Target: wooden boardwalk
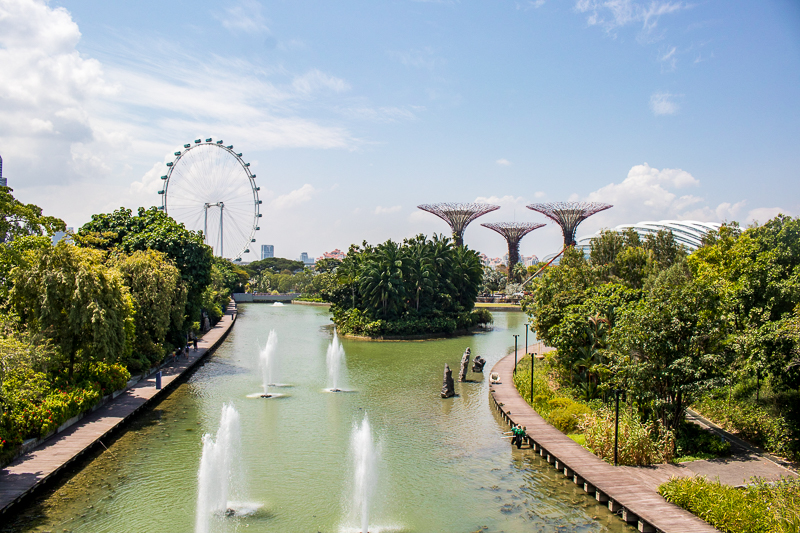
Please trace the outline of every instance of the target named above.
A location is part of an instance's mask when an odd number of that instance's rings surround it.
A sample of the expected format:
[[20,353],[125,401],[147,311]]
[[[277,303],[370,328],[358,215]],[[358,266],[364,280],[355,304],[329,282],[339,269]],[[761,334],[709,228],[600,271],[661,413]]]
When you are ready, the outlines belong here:
[[236,308],[232,303],[221,321],[199,340],[197,352],[190,351],[187,358],[180,358],[162,368],[162,389],[155,390],[155,372],[132,386],[117,397],[69,427],[51,437],[34,449],[18,458],[0,472],[0,517],[71,463],[99,444],[103,445],[101,440],[117,429],[138,411],[167,395],[171,384],[177,384],[177,380],[207,355],[215,350],[229,332],[236,318]]
[[[535,451],[585,490],[588,496],[593,496],[600,502],[607,503],[611,511],[620,513],[623,520],[637,527],[642,532],[684,533],[717,532],[714,527],[677,506],[666,501],[654,490],[653,486],[644,482],[625,468],[618,468],[601,460],[548,423],[520,396],[513,383],[514,352],[496,363],[492,371],[500,375],[500,383],[492,386],[493,403],[509,423],[526,426],[528,438]],[[524,348],[518,352],[522,358]]]

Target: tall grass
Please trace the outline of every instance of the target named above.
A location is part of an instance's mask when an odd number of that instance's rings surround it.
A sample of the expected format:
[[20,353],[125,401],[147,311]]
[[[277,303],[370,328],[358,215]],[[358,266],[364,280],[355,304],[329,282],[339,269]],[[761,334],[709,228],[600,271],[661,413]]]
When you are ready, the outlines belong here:
[[[642,422],[638,414],[632,406],[626,405],[620,409],[618,444],[618,464],[637,466],[669,462],[674,459],[675,437],[673,431],[666,431],[655,422]],[[613,462],[614,456],[615,428],[615,411],[607,407],[602,407],[585,416],[580,426],[584,433],[586,445],[596,455],[609,462]]]

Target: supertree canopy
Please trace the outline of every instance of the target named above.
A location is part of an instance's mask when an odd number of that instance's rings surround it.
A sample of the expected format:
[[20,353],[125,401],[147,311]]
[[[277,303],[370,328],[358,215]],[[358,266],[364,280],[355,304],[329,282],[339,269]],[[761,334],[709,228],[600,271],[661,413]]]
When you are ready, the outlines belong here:
[[439,203],[435,204],[423,204],[418,206],[418,208],[432,213],[446,221],[451,227],[453,236],[456,246],[463,246],[463,235],[467,225],[475,219],[489,212],[499,209],[499,206],[487,204],[473,203]]
[[484,223],[481,225],[495,231],[500,234],[506,239],[508,246],[508,271],[510,277],[514,267],[519,261],[519,247],[521,239],[526,235],[536,229],[546,225],[541,223],[521,222],[499,222],[497,223]]
[[541,213],[553,220],[561,226],[564,240],[564,246],[575,246],[575,233],[578,226],[583,220],[596,213],[612,207],[613,205],[595,202],[552,202],[550,203],[538,203],[526,206],[530,209]]

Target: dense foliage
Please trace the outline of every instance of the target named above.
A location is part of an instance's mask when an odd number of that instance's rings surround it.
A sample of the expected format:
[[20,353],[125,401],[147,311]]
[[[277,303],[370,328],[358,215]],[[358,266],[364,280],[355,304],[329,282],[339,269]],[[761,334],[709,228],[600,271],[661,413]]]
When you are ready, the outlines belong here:
[[667,500],[695,514],[721,531],[728,533],[792,533],[800,531],[800,481],[796,478],[786,478],[776,483],[768,483],[757,480],[746,488],[740,489],[709,481],[701,476],[691,478],[674,478],[659,487],[659,493]]
[[[523,302],[539,339],[558,350],[552,360],[555,386],[574,399],[609,401],[613,389],[623,390],[644,424],[650,424],[653,442],[662,442],[670,432],[675,434],[675,447],[686,440],[682,437],[685,408],[699,403],[718,421],[776,452],[797,458],[799,427],[794,416],[782,417],[787,401],[767,404],[761,390],[772,391],[768,398],[796,397],[800,380],[800,219],[780,216],[764,224],[743,231],[734,223],[708,235],[703,246],[691,255],[677,245],[671,233],[662,231],[642,239],[634,232],[604,232],[594,241],[589,259],[579,251],[567,249],[560,265],[549,267],[529,285],[533,296]],[[744,382],[755,382],[749,393],[734,398],[735,405],[725,410],[709,400]],[[755,432],[751,427],[758,418],[764,427]]]
[[449,333],[491,321],[489,313],[473,311],[484,271],[477,253],[466,248],[453,246],[449,238],[436,235],[431,239],[419,235],[400,244],[390,240],[376,246],[365,243],[351,246],[346,258],[330,272],[334,283],[322,291],[323,298],[332,303],[333,320],[342,333],[371,336],[392,335],[409,335],[445,332]]
[[202,316],[219,319],[232,291],[245,291],[249,274],[227,260],[212,257],[210,248],[202,243],[202,235],[187,230],[156,209],[139,209],[137,216],[125,208],[107,215],[97,215],[75,235],[53,244],[47,234],[65,229],[62,221],[42,216],[40,208],[15,201],[7,188],[0,188],[0,371],[0,463],[10,459],[24,439],[44,436],[71,418],[94,406],[101,398],[125,386],[132,372],[139,373],[160,363],[176,348],[184,345],[188,330],[199,330]]

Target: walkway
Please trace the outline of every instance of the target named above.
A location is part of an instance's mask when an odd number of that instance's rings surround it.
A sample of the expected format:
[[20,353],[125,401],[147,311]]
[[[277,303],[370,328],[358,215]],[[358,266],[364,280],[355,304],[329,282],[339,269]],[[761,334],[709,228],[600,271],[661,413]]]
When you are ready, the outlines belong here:
[[[585,490],[588,495],[593,496],[600,502],[607,502],[611,512],[620,512],[623,520],[638,527],[641,532],[687,533],[716,532],[715,528],[688,512],[666,501],[656,492],[651,483],[646,483],[626,468],[615,467],[601,460],[548,423],[530,407],[517,391],[513,383],[514,352],[496,363],[492,371],[499,374],[501,383],[493,386],[491,394],[495,405],[508,422],[526,426],[528,437],[535,451]],[[523,355],[524,347],[518,351],[519,357]]]
[[82,455],[96,446],[99,441],[117,429],[138,411],[150,404],[159,401],[169,393],[170,384],[175,382],[207,355],[215,350],[227,335],[236,319],[236,307],[232,303],[221,321],[199,340],[197,352],[189,351],[189,358],[181,358],[162,368],[162,389],[155,390],[155,373],[144,378],[126,390],[116,398],[62,431],[57,433],[30,452],[18,458],[0,472],[0,517],[32,492]]

